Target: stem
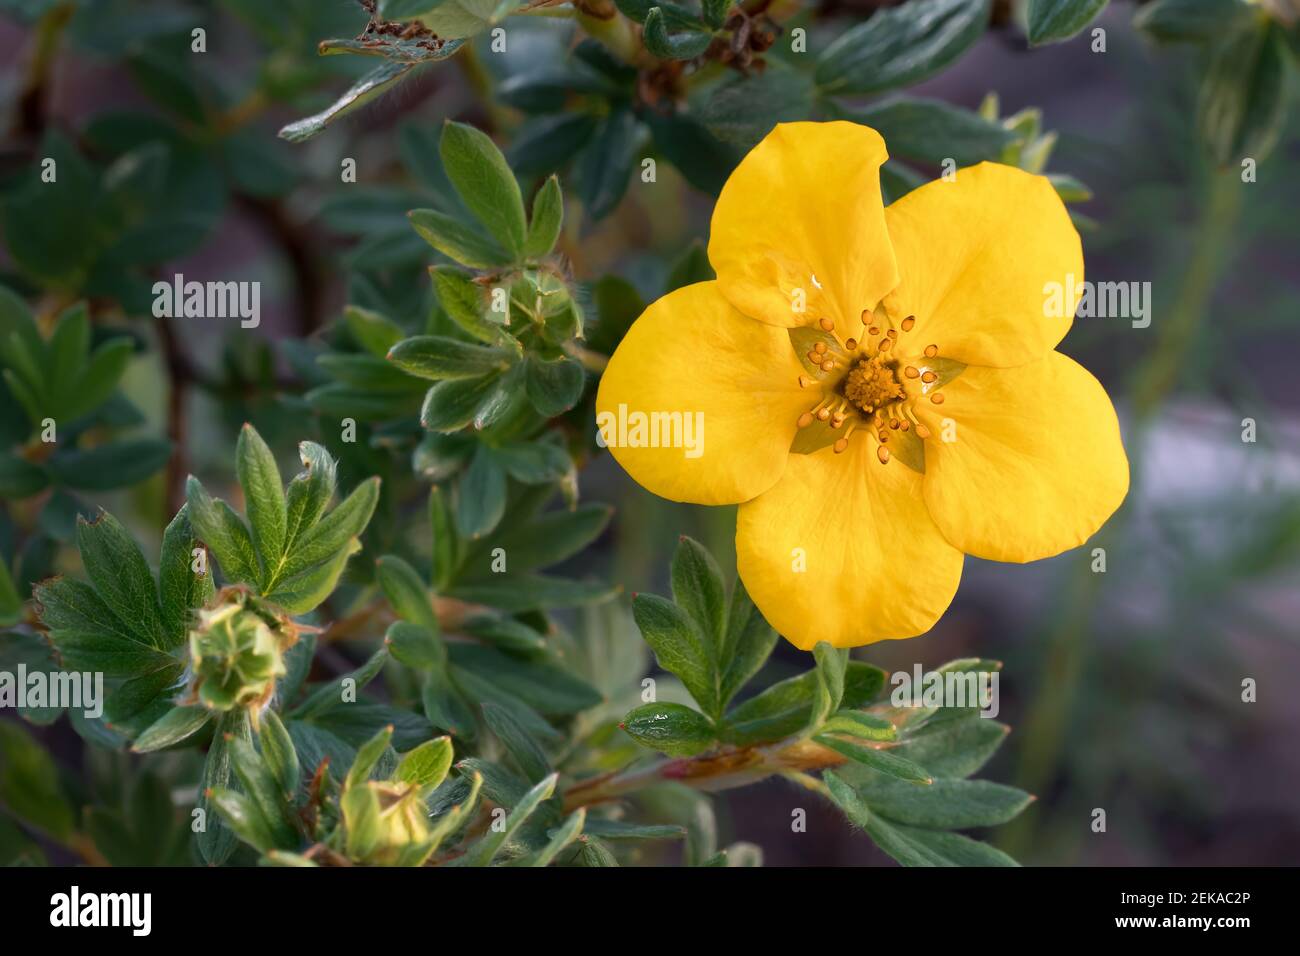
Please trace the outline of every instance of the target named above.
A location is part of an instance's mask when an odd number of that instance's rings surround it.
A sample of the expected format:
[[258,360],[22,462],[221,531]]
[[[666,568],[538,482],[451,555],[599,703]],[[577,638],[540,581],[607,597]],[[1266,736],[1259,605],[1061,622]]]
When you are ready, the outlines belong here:
[[803,782],[809,772],[842,765],[847,759],[835,751],[809,740],[792,738],[775,744],[726,750],[720,753],[690,758],[661,758],[646,764],[636,765],[579,782],[565,791],[564,805],[566,813],[581,807],[608,802],[657,784],[674,782],[711,792],[746,786],[774,775],[784,775]]
[[43,133],[46,123],[46,110],[50,77],[62,35],[75,10],[74,3],[63,3],[48,10],[37,23],[33,34],[31,58],[27,64],[15,114],[14,132],[36,139]]

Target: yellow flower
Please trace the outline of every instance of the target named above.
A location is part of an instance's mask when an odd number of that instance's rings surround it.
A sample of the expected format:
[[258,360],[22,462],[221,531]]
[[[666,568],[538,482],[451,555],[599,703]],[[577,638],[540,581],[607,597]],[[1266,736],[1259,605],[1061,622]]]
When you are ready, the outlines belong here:
[[888,156],[881,136],[864,126],[835,122],[778,125],[738,166],[717,199],[708,253],[718,279],[681,288],[654,303],[632,326],[603,375],[596,404],[602,440],[636,481],[664,498],[703,504],[739,504],[736,541],[739,574],[758,607],[785,638],[805,650],[821,640],[847,647],[924,633],[942,616],[958,587],[964,555],[1023,563],[1053,555],[1085,542],[1118,507],[1128,489],[1128,467],[1113,406],[1091,373],[1054,349],[1070,327],[1076,299],[1050,309],[1050,288],[1082,289],[1082,244],[1050,182],[1012,167],[983,163],[917,189],[886,209],[882,204],[878,169]]

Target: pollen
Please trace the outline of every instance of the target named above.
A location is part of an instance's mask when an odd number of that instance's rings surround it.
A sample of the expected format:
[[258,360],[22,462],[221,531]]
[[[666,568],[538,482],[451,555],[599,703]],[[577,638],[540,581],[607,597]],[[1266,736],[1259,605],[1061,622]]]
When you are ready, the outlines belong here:
[[851,370],[845,382],[843,395],[850,401],[864,411],[876,409],[904,397],[904,390],[897,380],[891,368],[885,364],[880,354],[872,358],[863,360]]

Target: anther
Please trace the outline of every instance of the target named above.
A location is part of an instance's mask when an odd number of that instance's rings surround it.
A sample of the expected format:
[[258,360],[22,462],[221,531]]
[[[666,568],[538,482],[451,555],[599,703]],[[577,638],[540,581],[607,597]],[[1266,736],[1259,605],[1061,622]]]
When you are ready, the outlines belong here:
[[855,338],[850,338],[845,341],[845,348],[850,352],[854,351],[857,347],[857,342]]
[[804,412],[799,417],[797,421],[797,427],[804,428],[810,425],[813,420],[813,415],[809,412]]
[[898,419],[891,419],[889,423],[889,427],[893,430],[898,430],[900,426],[900,423]]
[[917,378],[920,373],[915,367],[908,366],[904,368],[904,373],[907,378],[913,379]]
[[910,331],[913,327],[915,323],[915,316],[908,316],[902,321],[901,325],[902,331]]
[[829,408],[822,408],[817,413],[817,418],[821,421],[826,422],[830,417],[831,413]]
[[882,445],[877,448],[877,455],[878,459],[882,464],[886,464],[890,458],[890,454],[888,449]]
[[907,419],[903,419],[900,424],[901,430],[905,432],[910,430],[910,423]]
[[938,405],[944,403],[944,397],[942,393],[938,393],[936,392],[930,396],[930,401],[934,404]]
[[935,357],[938,353],[938,346],[934,344],[930,344],[924,350],[924,355],[927,357]]
[[833,451],[837,454],[842,453],[848,446],[848,438],[839,438],[833,445]]
[[893,329],[889,329],[886,334],[890,340],[896,340],[898,335],[897,331]]
[[924,440],[929,438],[931,433],[925,425],[917,423],[916,432],[918,437]]
[[820,354],[824,354],[827,350],[827,345],[823,342],[817,342],[814,347],[814,351]]
[[879,345],[879,349],[881,352],[888,351],[892,344],[892,339],[886,338],[881,341]]
[[873,337],[879,334],[879,328],[876,326],[872,326],[868,328],[868,334]]
[[799,386],[802,388],[806,387],[810,384],[812,380],[803,375],[799,375],[798,380]]
[[818,322],[821,328],[826,331],[832,331],[834,327],[833,321],[827,318],[823,318]]
[[833,370],[834,366],[834,361],[828,359],[820,365],[821,371],[829,371]]
[[928,370],[921,376],[922,381],[927,384],[932,383],[937,380],[938,376],[935,372]]

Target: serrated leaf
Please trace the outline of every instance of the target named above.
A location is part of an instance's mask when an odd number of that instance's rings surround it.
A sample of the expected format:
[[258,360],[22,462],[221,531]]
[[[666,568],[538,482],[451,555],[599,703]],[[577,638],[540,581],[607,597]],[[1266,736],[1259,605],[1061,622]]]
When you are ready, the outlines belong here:
[[133,630],[154,647],[165,650],[170,644],[164,634],[158,591],[151,571],[138,545],[117,519],[102,510],[93,523],[79,517],[77,525],[77,542],[84,566],[98,594],[117,617],[124,622],[129,622]]
[[649,10],[644,21],[643,32],[643,41],[647,50],[654,55],[663,59],[691,59],[702,54],[708,47],[712,39],[711,34],[704,32],[692,32],[673,34],[668,33],[667,19],[662,9],[656,6]]

